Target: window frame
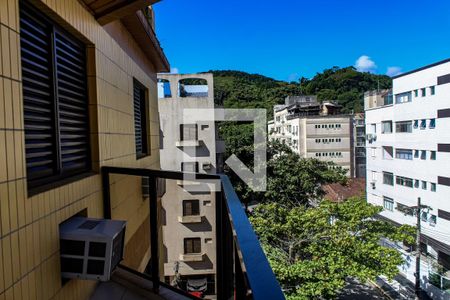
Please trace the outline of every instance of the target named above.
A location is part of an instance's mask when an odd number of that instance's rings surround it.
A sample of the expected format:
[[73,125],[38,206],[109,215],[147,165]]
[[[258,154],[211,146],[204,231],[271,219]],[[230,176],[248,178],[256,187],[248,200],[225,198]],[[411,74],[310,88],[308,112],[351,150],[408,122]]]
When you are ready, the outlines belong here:
[[[150,146],[150,140],[149,136],[150,128],[149,112],[148,93],[148,88],[143,84],[135,78],[133,78],[133,111],[135,135],[135,142],[136,158],[139,159],[144,158],[151,155]],[[137,127],[138,125],[136,119],[137,115],[136,94],[135,95],[136,89],[139,89],[140,94],[139,101],[140,127],[141,149],[138,149],[138,143],[137,145],[138,136],[137,132],[138,128]]]
[[[201,254],[202,252],[201,238],[199,237],[191,237],[187,238],[184,238],[183,240],[183,244],[184,254],[188,254],[186,255],[193,254]],[[195,248],[198,248],[199,251],[195,251],[198,250]],[[197,246],[196,243],[196,242],[198,242]],[[188,244],[191,243],[191,245]]]
[[[382,172],[383,178],[383,184],[387,185],[394,186],[394,174],[390,172],[386,172],[384,171]],[[386,176],[391,176],[391,179],[389,180],[390,179]]]
[[383,197],[383,208],[389,211],[393,211],[394,209],[394,199],[384,196]]
[[[185,216],[200,216],[200,200],[198,199],[187,199],[182,201],[182,215]],[[188,204],[190,204],[190,207],[188,207]],[[189,215],[188,213],[189,211]]]

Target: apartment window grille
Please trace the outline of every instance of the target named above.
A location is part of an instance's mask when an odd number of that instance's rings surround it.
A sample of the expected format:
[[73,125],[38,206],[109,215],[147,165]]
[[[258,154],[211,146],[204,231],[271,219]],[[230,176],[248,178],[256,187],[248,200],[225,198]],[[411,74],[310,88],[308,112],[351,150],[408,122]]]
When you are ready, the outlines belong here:
[[148,129],[149,123],[147,111],[147,105],[146,100],[147,90],[144,85],[135,79],[134,78],[133,84],[134,116],[135,130],[135,134],[136,154],[137,158],[141,158],[149,154],[148,135]]
[[426,181],[422,181],[422,189],[426,190],[427,188],[427,182]]
[[382,121],[382,133],[385,134],[392,133],[392,121]]
[[383,172],[383,182],[384,184],[393,186],[394,184],[394,177],[393,173],[385,172]]
[[432,192],[436,192],[436,183],[430,183],[430,188]]
[[422,88],[421,91],[421,96],[424,97],[426,96],[426,88]]
[[183,141],[194,140],[198,140],[198,124],[181,124],[180,127],[180,140]]
[[419,158],[419,150],[414,150],[414,158]]
[[400,176],[396,176],[396,184],[399,185],[412,188],[413,186],[413,179],[405,177]]
[[398,104],[410,102],[412,101],[411,92],[404,92],[406,93],[401,93],[396,95],[395,97],[396,99],[396,103]]
[[430,89],[430,93],[431,95],[435,95],[435,86],[431,86]]
[[182,204],[183,206],[183,216],[196,216],[200,215],[200,209],[199,200],[183,200]]
[[25,139],[25,151],[28,189],[32,189],[89,171],[91,167],[88,100],[86,69],[86,46],[44,15],[39,13],[38,9],[25,2],[21,2],[20,9],[20,33],[22,78],[23,92]]
[[388,210],[389,211],[393,211],[394,205],[394,200],[391,198],[387,197],[383,197],[383,205],[384,209]]
[[429,127],[430,129],[434,129],[436,125],[436,120],[433,118],[434,119],[430,119],[429,123]]
[[423,160],[427,159],[426,158],[426,150],[422,150],[421,153],[421,157],[419,157]]
[[395,156],[397,159],[412,160],[413,158],[413,151],[409,149],[396,149],[396,153]]
[[415,97],[418,97],[419,95],[419,93],[417,89],[413,91],[415,92],[414,93]]
[[420,181],[416,179],[414,183],[414,187],[417,188],[421,187],[420,186]]
[[181,165],[181,171],[186,172],[193,172],[198,173],[199,171],[199,163],[197,162],[182,162]]
[[430,151],[430,159],[432,160],[436,160],[436,151]]
[[396,132],[399,133],[411,133],[412,131],[412,121],[398,121],[400,122],[396,122]]
[[420,125],[420,129],[425,129],[426,127],[426,120],[424,119],[422,119]]
[[199,238],[185,238],[184,241],[184,254],[200,254],[201,252],[201,239]]

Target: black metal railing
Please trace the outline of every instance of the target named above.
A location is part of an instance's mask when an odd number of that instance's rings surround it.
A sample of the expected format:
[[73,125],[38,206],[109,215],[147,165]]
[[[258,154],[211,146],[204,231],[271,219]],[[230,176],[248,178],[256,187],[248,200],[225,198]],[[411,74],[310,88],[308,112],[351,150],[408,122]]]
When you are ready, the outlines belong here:
[[101,169],[102,173],[104,205],[104,218],[111,218],[110,174],[117,174],[147,177],[149,182],[150,208],[150,236],[151,258],[152,264],[150,277],[153,284],[154,293],[158,293],[161,282],[159,264],[158,210],[157,199],[158,179],[183,180],[188,176],[195,176],[195,180],[217,180],[220,184],[220,189],[216,193],[216,270],[216,279],[217,299],[285,299],[279,284],[273,272],[249,221],[240,201],[227,175],[217,175],[197,173],[186,173],[174,171],[156,170],[141,168],[105,167]]

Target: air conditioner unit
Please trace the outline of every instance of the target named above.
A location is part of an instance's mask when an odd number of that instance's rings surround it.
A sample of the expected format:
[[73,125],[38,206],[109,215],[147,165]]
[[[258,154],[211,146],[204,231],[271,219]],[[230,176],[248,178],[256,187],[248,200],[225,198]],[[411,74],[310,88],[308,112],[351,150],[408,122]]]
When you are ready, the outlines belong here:
[[203,165],[202,166],[203,170],[211,170],[212,166],[211,162],[205,162],[201,164]]
[[376,187],[376,182],[374,181],[372,181],[370,182],[372,189],[375,189]]
[[370,143],[374,142],[374,140],[375,142],[377,138],[376,134],[367,134],[366,136],[366,140]]
[[112,272],[122,259],[123,257],[126,222],[124,221],[78,217],[74,217],[66,221],[60,225],[60,248],[61,270],[61,276],[65,278],[73,278],[93,280],[108,281]]

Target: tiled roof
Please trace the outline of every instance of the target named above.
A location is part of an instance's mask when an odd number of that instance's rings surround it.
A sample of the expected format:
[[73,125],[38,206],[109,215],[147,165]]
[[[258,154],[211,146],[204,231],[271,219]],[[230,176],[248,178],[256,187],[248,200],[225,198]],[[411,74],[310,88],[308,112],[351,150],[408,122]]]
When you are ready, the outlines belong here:
[[354,196],[358,196],[362,195],[365,191],[365,178],[352,178],[354,179],[349,179],[346,185],[343,185],[339,183],[336,183],[325,185],[322,188],[326,194],[324,198],[334,202],[341,202],[346,199]]

